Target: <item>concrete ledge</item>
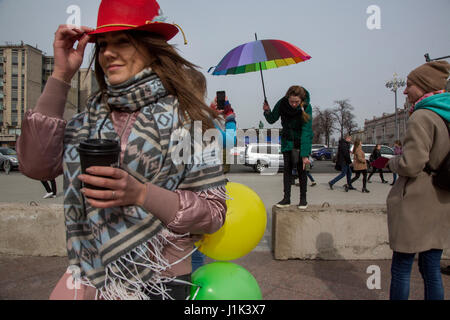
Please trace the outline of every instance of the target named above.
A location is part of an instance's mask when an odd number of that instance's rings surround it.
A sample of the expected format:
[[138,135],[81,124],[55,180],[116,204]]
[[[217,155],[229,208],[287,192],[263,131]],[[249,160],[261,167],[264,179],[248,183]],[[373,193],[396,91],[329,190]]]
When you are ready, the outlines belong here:
[[[329,207],[311,206],[305,211],[300,211],[295,205],[285,209],[272,208],[272,246],[275,258],[280,260],[295,259],[352,260],[376,260],[391,259],[392,253],[388,244],[386,207],[382,205],[343,205]],[[67,256],[63,206],[58,204],[33,206],[25,204],[9,203],[0,203],[0,254],[5,254],[27,256]],[[450,250],[446,250],[442,259],[450,259]]]
[[65,228],[63,206],[54,204],[43,206],[41,205],[37,206],[22,204],[16,204],[0,203],[0,253],[7,254],[29,256],[67,256]]
[[[281,209],[274,206],[272,210],[272,245],[275,259],[281,260],[294,259],[350,260],[383,260],[392,258],[392,252],[389,246],[388,237],[386,205],[341,205],[332,207],[311,206],[305,211],[300,210],[295,206]],[[442,259],[448,259],[450,255],[450,250],[446,250]]]

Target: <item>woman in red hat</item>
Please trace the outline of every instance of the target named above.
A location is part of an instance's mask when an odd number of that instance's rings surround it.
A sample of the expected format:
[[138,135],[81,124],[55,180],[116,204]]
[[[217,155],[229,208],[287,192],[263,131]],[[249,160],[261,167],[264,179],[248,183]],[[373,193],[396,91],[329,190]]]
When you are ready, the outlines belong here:
[[[64,173],[64,202],[69,268],[52,293],[51,299],[185,299],[190,291],[191,255],[194,243],[205,233],[214,233],[223,225],[226,211],[225,192],[225,181],[219,162],[204,162],[213,143],[201,141],[194,149],[194,121],[201,121],[202,130],[214,128],[218,115],[206,105],[188,79],[187,72],[196,66],[182,58],[167,42],[179,31],[175,25],[164,23],[158,3],[153,0],[103,0],[100,5],[97,28],[60,26],[55,34],[54,49],[55,63],[54,70],[35,108],[27,112],[18,146],[22,172],[33,179],[52,179]],[[95,54],[93,60],[100,91],[88,100],[86,110],[67,122],[63,120],[64,107],[71,80],[82,64],[85,48],[88,42],[95,42]],[[91,167],[82,175],[77,147],[83,141],[98,135],[103,139],[120,141],[120,167]],[[187,143],[188,148],[183,148],[183,162],[178,161],[178,147]],[[88,189],[85,184],[105,188],[101,190]]]

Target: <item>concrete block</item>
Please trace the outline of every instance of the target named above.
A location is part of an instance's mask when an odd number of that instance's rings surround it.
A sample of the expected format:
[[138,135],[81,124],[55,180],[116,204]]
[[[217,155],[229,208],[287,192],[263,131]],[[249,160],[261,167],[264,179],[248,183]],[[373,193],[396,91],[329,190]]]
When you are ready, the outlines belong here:
[[0,253],[5,254],[29,256],[67,256],[66,239],[63,206],[54,204],[45,206],[41,205],[36,206],[16,203],[12,204],[6,203],[0,203]]
[[[388,237],[386,205],[340,205],[331,207],[309,206],[306,211],[300,210],[295,206],[281,209],[274,206],[272,210],[272,245],[275,259],[281,260],[294,259],[351,260],[380,260],[392,258],[392,251],[389,246]],[[449,258],[450,250],[446,250],[443,258]]]

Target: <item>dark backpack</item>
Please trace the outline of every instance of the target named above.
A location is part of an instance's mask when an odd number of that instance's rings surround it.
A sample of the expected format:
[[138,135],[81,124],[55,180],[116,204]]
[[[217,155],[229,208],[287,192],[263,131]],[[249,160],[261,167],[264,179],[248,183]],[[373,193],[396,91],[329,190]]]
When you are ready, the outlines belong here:
[[[449,152],[436,170],[431,169],[428,163],[426,165],[424,171],[432,175],[432,181],[433,185],[444,190],[450,191],[450,152]],[[445,123],[447,127],[449,134],[450,138],[450,123],[441,117]]]

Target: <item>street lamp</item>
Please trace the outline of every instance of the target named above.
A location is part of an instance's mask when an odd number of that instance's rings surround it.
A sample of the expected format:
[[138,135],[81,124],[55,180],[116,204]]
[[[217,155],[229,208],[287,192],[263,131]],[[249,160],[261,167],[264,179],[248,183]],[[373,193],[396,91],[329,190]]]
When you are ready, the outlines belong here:
[[399,140],[399,129],[397,117],[398,117],[397,112],[397,89],[404,87],[406,83],[403,79],[399,79],[397,73],[394,73],[394,78],[386,83],[386,87],[390,89],[391,89],[391,91],[395,93],[395,134],[396,140]]

